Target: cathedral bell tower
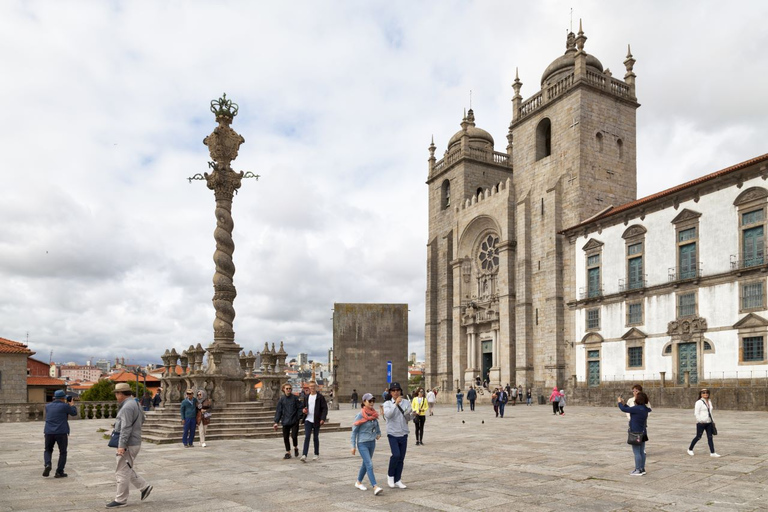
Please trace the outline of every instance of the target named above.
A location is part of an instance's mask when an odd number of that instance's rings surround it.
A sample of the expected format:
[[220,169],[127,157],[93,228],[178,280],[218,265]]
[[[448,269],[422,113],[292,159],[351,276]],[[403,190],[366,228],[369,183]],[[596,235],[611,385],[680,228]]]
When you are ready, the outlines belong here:
[[513,116],[508,135],[514,143],[512,158],[515,174],[517,237],[517,276],[516,355],[518,379],[530,385],[561,386],[574,374],[572,357],[573,323],[568,321],[564,298],[574,296],[572,272],[578,272],[564,254],[561,231],[611,207],[636,199],[636,110],[639,106],[635,92],[634,59],[629,51],[624,63],[626,70],[623,81],[614,78],[598,59],[585,51],[586,37],[579,22],[579,34],[568,33],[565,53],[550,64],[542,74],[540,91],[524,101],[520,93],[523,84],[517,76],[513,84]]

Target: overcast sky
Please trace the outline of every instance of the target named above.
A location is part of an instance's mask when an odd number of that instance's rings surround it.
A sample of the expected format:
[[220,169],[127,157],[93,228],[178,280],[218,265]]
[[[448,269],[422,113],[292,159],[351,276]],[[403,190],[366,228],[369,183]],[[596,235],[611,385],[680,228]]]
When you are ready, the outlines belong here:
[[224,92],[241,107],[233,126],[247,140],[232,168],[259,173],[262,179],[245,181],[233,204],[237,299],[236,342],[255,353],[266,342],[286,341],[286,351],[325,360],[332,341],[333,302],[408,303],[410,349],[423,358],[427,223],[427,148],[433,135],[440,156],[469,104],[469,90],[478,125],[494,135],[497,151],[505,151],[515,70],[518,66],[524,99],[536,94],[544,68],[563,52],[573,6],[574,32],[581,17],[588,40],[585,48],[621,79],[628,42],[637,61],[638,195],[644,196],[767,152],[768,2],[445,1],[131,2],[16,2],[0,2],[0,89],[2,93],[0,218],[0,337],[29,343],[39,359],[65,362],[121,356],[133,363],[157,362],[164,349],[212,342],[214,197],[203,181],[188,183],[185,178],[207,170],[208,152],[202,141],[216,126],[208,104]]

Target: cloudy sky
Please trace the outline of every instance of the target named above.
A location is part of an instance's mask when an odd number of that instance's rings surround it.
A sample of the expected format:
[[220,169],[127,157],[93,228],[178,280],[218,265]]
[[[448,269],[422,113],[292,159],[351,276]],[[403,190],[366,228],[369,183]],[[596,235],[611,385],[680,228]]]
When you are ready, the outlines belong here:
[[65,362],[121,356],[133,363],[157,362],[164,349],[212,341],[213,195],[203,182],[188,183],[185,178],[207,170],[208,152],[202,141],[216,126],[208,104],[224,92],[241,106],[233,127],[247,139],[232,167],[261,174],[260,181],[246,180],[233,206],[237,297],[236,340],[249,351],[283,339],[291,356],[303,351],[323,361],[332,341],[333,302],[380,302],[409,304],[410,349],[423,357],[427,224],[427,149],[432,135],[441,155],[469,103],[470,89],[478,125],[492,133],[501,152],[511,115],[512,82],[518,66],[524,99],[537,92],[542,70],[563,52],[572,6],[575,31],[583,18],[588,50],[620,79],[628,42],[637,61],[639,195],[643,196],[767,152],[768,2],[447,1],[177,1],[4,1],[0,4],[0,90],[4,104],[0,135],[2,180],[0,199],[0,337],[29,343],[39,359]]

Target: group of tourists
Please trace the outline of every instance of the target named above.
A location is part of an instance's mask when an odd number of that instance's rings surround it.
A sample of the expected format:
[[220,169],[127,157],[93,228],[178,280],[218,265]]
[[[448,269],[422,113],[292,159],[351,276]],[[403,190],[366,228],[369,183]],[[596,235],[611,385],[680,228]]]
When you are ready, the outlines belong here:
[[[622,396],[617,397],[617,404],[621,411],[626,413],[629,420],[627,443],[632,446],[635,463],[635,467],[630,476],[642,476],[646,474],[646,456],[645,443],[649,440],[647,427],[648,423],[648,417],[652,410],[647,396],[640,384],[635,384],[632,389],[633,396],[625,404]],[[713,436],[717,434],[717,429],[712,417],[713,405],[710,399],[710,391],[706,388],[699,390],[699,395],[694,408],[694,414],[696,421],[696,433],[687,450],[688,455],[694,456],[693,449],[706,431],[710,457],[720,457],[714,448]]]
[[[368,490],[363,481],[366,474],[376,496],[383,492],[376,479],[372,461],[376,445],[383,433],[378,419],[382,416],[386,423],[386,433],[391,453],[387,471],[387,485],[391,488],[407,489],[402,479],[409,434],[408,422],[413,421],[416,429],[416,446],[423,445],[426,415],[432,415],[437,390],[417,389],[412,400],[406,398],[400,385],[394,381],[388,388],[379,412],[375,407],[376,398],[370,393],[363,394],[361,408],[354,418],[351,436],[351,454],[359,452],[362,461],[354,486],[363,491]],[[118,383],[114,391],[119,407],[109,445],[116,448],[115,476],[117,489],[115,498],[106,508],[126,507],[131,486],[139,490],[143,502],[154,488],[135,472],[135,463],[141,448],[141,431],[145,416],[129,384]],[[315,383],[309,383],[298,396],[294,395],[290,384],[285,384],[275,412],[274,427],[282,426],[286,460],[294,456],[306,463],[311,438],[313,443],[315,462],[319,459],[319,429],[327,421],[328,407],[325,398],[317,392]],[[46,406],[44,465],[43,476],[47,478],[52,470],[53,447],[57,445],[60,453],[54,478],[65,478],[69,429],[68,417],[77,415],[77,411],[63,390],[56,390],[53,401]],[[646,443],[648,439],[648,418],[652,410],[648,398],[641,385],[637,384],[632,387],[632,397],[625,403],[622,396],[617,397],[617,405],[629,419],[627,443],[632,446],[635,463],[631,476],[646,475]],[[199,428],[201,446],[205,447],[205,430],[210,421],[213,405],[204,390],[188,389],[180,406],[180,412],[184,426],[183,445],[192,448],[195,431]],[[688,455],[694,456],[694,447],[706,432],[710,457],[721,457],[715,450],[713,436],[717,435],[709,389],[700,390],[694,409],[696,433],[687,450]],[[503,417],[505,404],[509,401],[507,388],[499,387],[494,390],[494,407],[499,417]],[[565,393],[555,387],[550,396],[554,414],[564,414]],[[298,429],[303,421],[305,436],[302,454],[299,458]],[[468,397],[472,411],[476,397],[475,388],[470,386]],[[530,406],[530,389],[527,397]],[[461,400],[457,391],[457,403]]]

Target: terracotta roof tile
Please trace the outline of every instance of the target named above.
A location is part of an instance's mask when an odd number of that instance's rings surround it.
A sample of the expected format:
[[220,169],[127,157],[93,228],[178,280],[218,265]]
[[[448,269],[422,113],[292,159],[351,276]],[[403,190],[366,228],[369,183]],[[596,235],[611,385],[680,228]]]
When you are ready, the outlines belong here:
[[0,338],[0,353],[7,353],[26,354],[31,355],[36,352],[30,350],[27,346],[22,343],[17,342],[3,338]]
[[[108,379],[114,382],[128,382],[136,380],[136,374],[122,370],[109,376]],[[161,380],[156,377],[150,374],[148,374],[146,378],[147,382],[158,382]],[[144,377],[140,375],[139,380],[143,383],[144,381]]]
[[768,161],[768,153],[706,175],[676,186],[616,207],[608,209],[605,211],[563,231],[565,232],[612,216],[637,206],[651,202],[660,198],[668,196],[694,186],[723,176],[738,171],[755,164]]
[[59,379],[49,377],[32,376],[27,378],[27,386],[64,386],[66,381]]

